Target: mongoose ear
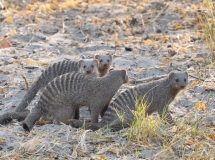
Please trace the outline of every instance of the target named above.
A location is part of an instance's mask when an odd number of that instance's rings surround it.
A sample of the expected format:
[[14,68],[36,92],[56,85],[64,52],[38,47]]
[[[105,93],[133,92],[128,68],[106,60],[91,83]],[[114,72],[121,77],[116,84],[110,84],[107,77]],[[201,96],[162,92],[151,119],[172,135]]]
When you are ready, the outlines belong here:
[[80,68],[83,62],[83,60],[79,60],[78,64],[78,68]]
[[95,59],[93,60],[97,67],[98,67],[98,65],[99,63],[97,59]]
[[172,79],[174,77],[175,73],[176,72],[171,71],[173,72],[170,72],[168,76],[169,76],[169,79]]
[[94,58],[97,59],[98,59],[99,55],[95,55]]

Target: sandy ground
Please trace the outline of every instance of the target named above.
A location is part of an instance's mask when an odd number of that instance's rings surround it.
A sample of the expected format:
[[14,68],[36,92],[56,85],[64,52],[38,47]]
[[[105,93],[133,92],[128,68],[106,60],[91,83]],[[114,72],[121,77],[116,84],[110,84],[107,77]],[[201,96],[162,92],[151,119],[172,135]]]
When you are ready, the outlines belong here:
[[[207,46],[201,40],[202,34],[198,32],[199,28],[197,21],[197,13],[201,6],[201,1],[158,1],[154,0],[149,2],[145,1],[115,1],[103,3],[88,1],[78,3],[71,7],[66,8],[62,11],[58,10],[49,12],[39,12],[41,8],[27,12],[25,8],[29,4],[19,3],[20,7],[16,8],[19,12],[1,9],[0,14],[1,24],[0,37],[8,35],[11,46],[0,49],[0,113],[13,110],[18,104],[26,92],[26,84],[22,75],[27,79],[29,86],[34,81],[49,64],[65,59],[78,60],[83,56],[91,58],[96,54],[106,52],[114,56],[113,67],[127,70],[131,79],[139,79],[167,74],[173,70],[180,70],[189,72],[189,86],[179,94],[171,105],[171,109],[174,119],[181,120],[179,119],[189,114],[189,122],[193,122],[198,119],[204,119],[203,123],[210,124],[213,128],[215,124],[215,66],[208,63],[209,59]],[[80,159],[153,159],[155,155],[163,147],[155,145],[152,149],[136,146],[128,143],[124,130],[117,132],[112,132],[104,130],[100,130],[96,132],[88,131],[81,129],[75,129],[69,126],[49,124],[35,127],[30,133],[26,133],[21,127],[19,122],[15,121],[5,126],[0,126],[0,155],[1,159],[34,159],[42,158],[47,159],[69,159],[73,158]],[[198,101],[203,102],[206,106],[206,111],[199,111],[195,110],[195,106]],[[88,110],[83,109],[81,113],[81,117],[85,118],[89,116]],[[34,101],[29,105],[29,109],[33,107],[39,98],[37,96]],[[202,112],[207,112],[208,116],[204,118]],[[11,16],[13,20],[4,20]],[[43,2],[44,5],[49,2]]]

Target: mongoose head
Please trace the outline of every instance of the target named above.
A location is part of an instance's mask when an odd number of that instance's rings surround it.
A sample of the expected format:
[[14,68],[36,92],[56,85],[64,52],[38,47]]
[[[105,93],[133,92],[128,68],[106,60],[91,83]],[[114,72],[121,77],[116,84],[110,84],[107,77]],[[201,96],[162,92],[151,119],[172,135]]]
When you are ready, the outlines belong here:
[[112,56],[110,55],[104,54],[100,54],[102,55],[95,55],[95,57],[93,57],[99,61],[99,69],[109,69],[112,63]]
[[123,79],[123,83],[127,83],[129,79],[128,75],[127,74],[126,70],[111,70],[108,75],[110,76],[115,75],[121,75]]
[[86,74],[87,75],[92,74],[96,74],[97,76],[98,70],[98,60],[94,59],[83,59],[85,60],[81,60],[78,62],[78,66],[80,70],[80,73]]
[[169,78],[171,86],[174,88],[179,90],[185,88],[188,83],[188,73],[186,72],[170,72],[169,74]]

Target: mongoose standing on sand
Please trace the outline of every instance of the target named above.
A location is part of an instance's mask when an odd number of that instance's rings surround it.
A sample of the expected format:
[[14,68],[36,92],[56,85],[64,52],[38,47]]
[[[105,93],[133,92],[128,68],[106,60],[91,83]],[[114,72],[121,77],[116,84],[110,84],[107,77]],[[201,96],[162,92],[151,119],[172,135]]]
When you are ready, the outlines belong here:
[[[185,88],[188,83],[188,76],[187,72],[171,72],[167,77],[147,83],[137,85],[137,86],[130,89],[124,89],[119,92],[114,96],[109,104],[107,109],[104,114],[103,118],[100,122],[95,124],[91,123],[90,125],[85,127],[88,129],[96,130],[107,125],[114,130],[119,130],[125,127],[129,127],[133,121],[134,117],[132,110],[135,110],[137,100],[142,100],[143,103],[146,103],[147,108],[146,109],[146,115],[150,115],[152,113],[157,111],[160,116],[169,123],[172,124],[174,123],[170,114],[168,110],[168,105],[183,88]],[[75,120],[71,120],[71,125],[76,126],[74,127],[79,127],[83,125],[83,121],[73,119]],[[119,119],[118,115],[122,116],[123,121]]]
[[30,114],[26,118],[23,123],[23,128],[28,131],[30,131],[36,122],[40,117],[47,118],[51,120],[55,123],[62,122],[69,125],[69,120],[74,117],[76,108],[79,108],[83,106],[89,106],[91,112],[90,115],[92,123],[98,123],[99,114],[103,108],[105,106],[109,103],[111,99],[123,83],[128,83],[128,78],[127,74],[125,70],[114,70],[109,72],[106,76],[102,77],[88,76],[76,72],[70,73],[65,74],[55,78],[55,79],[48,84],[42,93],[39,100],[37,105],[33,108]]
[[[23,120],[28,114],[30,112],[26,109],[28,105],[33,99],[36,95],[39,90],[45,86],[56,77],[60,75],[74,71],[78,71],[84,74],[91,74],[97,76],[103,76],[108,72],[112,62],[112,56],[108,55],[95,55],[96,59],[91,59],[87,59],[81,60],[79,62],[68,60],[61,61],[53,64],[48,67],[41,75],[32,85],[23,98],[19,105],[16,107],[14,112],[10,112],[0,115],[0,124],[5,124],[9,122],[13,119],[17,119],[19,121]],[[79,109],[76,110],[75,118],[79,120]],[[100,60],[99,65],[98,67],[98,63],[96,58]],[[16,112],[24,112],[22,113],[18,113]],[[97,70],[99,69],[100,71]]]
[[[92,74],[96,73],[97,75],[96,66],[92,64],[94,63],[92,62],[96,62],[92,60],[94,59],[89,59],[85,60],[80,60],[80,62],[79,62],[68,60],[61,61],[53,64],[48,67],[41,75],[32,85],[20,103],[16,108],[15,111],[18,112],[24,111],[25,109],[28,105],[33,99],[36,95],[39,90],[40,89],[47,85],[48,83],[56,77],[60,75],[74,71],[78,71],[80,67],[80,71],[85,74]],[[95,55],[95,59],[98,59],[99,63],[98,70],[100,78],[101,77],[105,75],[108,72],[112,62],[112,56],[108,55]]]
[[[28,90],[26,94],[23,98],[19,105],[15,108],[15,112],[20,112],[25,110],[25,109],[28,105],[33,99],[36,95],[39,90],[45,86],[56,77],[63,74],[74,71],[79,71],[79,67],[80,69],[80,71],[88,74],[89,73],[97,73],[97,67],[98,63],[96,60],[92,59],[88,59],[86,60],[82,60],[79,62],[68,60],[61,61],[53,64],[48,67],[41,75],[31,86],[29,90]],[[93,65],[93,68],[91,68],[91,65]],[[88,70],[84,69],[87,68],[88,68]]]

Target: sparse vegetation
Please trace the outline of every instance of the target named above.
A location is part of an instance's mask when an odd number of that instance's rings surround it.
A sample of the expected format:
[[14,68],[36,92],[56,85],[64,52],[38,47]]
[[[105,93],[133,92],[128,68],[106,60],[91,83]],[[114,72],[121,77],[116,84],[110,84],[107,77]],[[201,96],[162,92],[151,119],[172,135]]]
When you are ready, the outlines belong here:
[[[134,113],[134,120],[131,126],[128,130],[128,136],[129,142],[138,146],[143,146],[146,148],[152,148],[153,144],[156,144],[162,148],[159,152],[155,152],[154,159],[178,159],[175,157],[180,157],[184,160],[187,159],[191,160],[195,159],[212,159],[215,155],[215,147],[214,149],[215,141],[215,137],[214,128],[210,128],[200,123],[201,118],[197,118],[193,123],[192,121],[189,125],[186,121],[186,118],[181,118],[176,121],[177,126],[171,126],[164,124],[162,120],[157,116],[153,116],[145,117],[145,112],[146,104],[139,101],[137,101],[136,111]],[[204,112],[202,117],[207,117],[208,113]]]
[[201,20],[203,29],[204,36],[204,40],[208,47],[210,51],[210,54],[211,62],[215,62],[215,6],[213,1],[211,0],[204,0],[204,3],[203,3],[206,9],[202,16]]

